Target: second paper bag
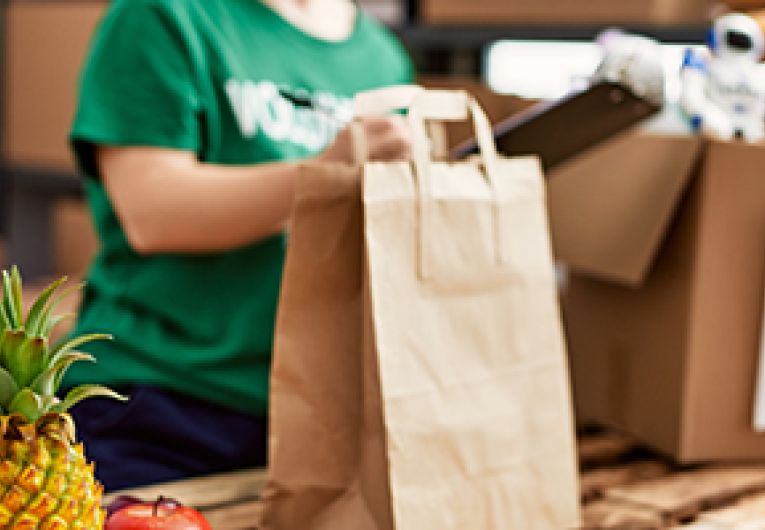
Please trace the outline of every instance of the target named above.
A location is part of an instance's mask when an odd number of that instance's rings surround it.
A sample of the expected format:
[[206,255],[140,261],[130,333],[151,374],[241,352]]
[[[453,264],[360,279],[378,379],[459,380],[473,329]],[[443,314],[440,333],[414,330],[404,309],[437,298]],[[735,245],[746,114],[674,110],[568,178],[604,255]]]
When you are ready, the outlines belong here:
[[[281,530],[558,530],[578,525],[578,501],[574,444],[568,378],[545,210],[544,186],[536,158],[502,159],[496,154],[487,120],[478,105],[464,93],[429,91],[414,95],[408,118],[413,130],[414,163],[368,163],[357,169],[344,166],[307,168],[295,211],[278,320],[272,383],[270,471],[261,529]],[[483,153],[474,162],[448,163],[431,161],[425,121],[464,119],[472,116]]]

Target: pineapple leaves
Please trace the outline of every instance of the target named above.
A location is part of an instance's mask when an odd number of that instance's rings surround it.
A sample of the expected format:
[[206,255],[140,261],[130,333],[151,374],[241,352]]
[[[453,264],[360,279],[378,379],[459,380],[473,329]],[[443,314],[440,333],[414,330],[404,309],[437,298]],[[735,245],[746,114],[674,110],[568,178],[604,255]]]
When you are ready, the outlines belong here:
[[89,354],[75,351],[78,347],[91,341],[112,339],[111,335],[95,333],[65,340],[50,348],[48,338],[52,330],[63,320],[74,315],[55,315],[54,311],[60,302],[68,296],[82,288],[81,284],[69,289],[60,290],[67,278],[62,278],[48,285],[31,305],[25,319],[24,315],[22,293],[22,280],[18,268],[14,266],[10,270],[3,270],[0,275],[2,294],[0,301],[0,414],[18,415],[33,423],[49,412],[57,414],[65,412],[75,404],[85,399],[98,396],[123,400],[127,398],[105,387],[98,385],[84,385],[70,390],[63,401],[55,396],[65,374],[72,364],[79,361],[95,362],[95,358]]
[[46,325],[41,334],[46,337],[49,336],[59,323],[65,320],[75,318],[77,314],[73,313],[67,313],[65,314],[57,315],[47,319]]
[[14,354],[22,345],[26,337],[26,336],[23,330],[15,330],[7,329],[3,334],[1,341],[0,357],[0,361],[4,367],[8,367],[8,358],[14,355]]
[[70,295],[82,289],[85,283],[80,283],[75,286],[64,290],[58,297],[45,307],[40,317],[40,325],[42,330],[39,334],[47,336],[51,333],[50,332],[62,319],[67,317],[52,316],[53,312],[58,305]]
[[55,363],[65,354],[86,343],[101,340],[111,340],[113,337],[107,334],[95,334],[83,335],[58,344],[50,353],[47,360],[48,364]]
[[4,332],[7,328],[8,329],[12,328],[11,322],[9,317],[7,313],[6,307],[4,303],[0,303],[0,333]]
[[6,370],[0,366],[0,404],[4,410],[8,409],[12,400],[19,393],[19,388],[11,374]]
[[42,337],[28,337],[16,348],[7,350],[3,358],[6,368],[15,379],[19,387],[26,387],[32,380],[43,368],[46,362],[47,346],[47,339]]
[[61,356],[60,359],[46,370],[38,375],[30,385],[31,389],[45,398],[47,396],[53,396],[58,388],[67,369],[74,363],[80,361],[84,361],[95,362],[95,358],[88,354],[80,352],[70,352]]
[[16,396],[9,405],[8,410],[9,414],[20,414],[30,422],[35,422],[43,415],[43,405],[41,397],[36,394],[29,388],[23,388]]
[[50,314],[46,307],[51,297],[54,293],[68,278],[63,277],[48,286],[40,295],[29,310],[26,321],[25,327],[29,336],[39,336],[44,334]]
[[3,306],[4,312],[9,322],[11,329],[17,329],[21,327],[22,323],[20,315],[21,311],[20,306],[17,310],[16,299],[10,273],[4,269],[2,272],[3,296],[2,304]]
[[10,278],[11,288],[16,314],[17,326],[23,326],[23,312],[22,289],[22,282],[18,267],[14,265],[11,269]]
[[82,400],[94,397],[103,397],[116,399],[122,401],[127,401],[128,398],[108,388],[98,385],[81,385],[70,390],[62,402],[58,403],[51,407],[50,412],[59,413],[64,413],[73,406]]

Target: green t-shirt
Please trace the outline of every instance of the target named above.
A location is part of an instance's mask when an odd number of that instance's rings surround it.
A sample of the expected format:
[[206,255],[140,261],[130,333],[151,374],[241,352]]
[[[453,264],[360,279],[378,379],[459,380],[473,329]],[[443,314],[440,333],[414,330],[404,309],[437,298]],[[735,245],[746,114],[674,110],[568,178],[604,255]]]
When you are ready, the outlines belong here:
[[193,151],[203,163],[239,165],[306,157],[322,150],[352,115],[350,99],[358,91],[412,80],[411,64],[395,39],[366,15],[359,14],[351,37],[341,42],[327,42],[303,33],[258,0],[116,0],[110,7],[95,36],[81,81],[79,106],[71,136],[80,165],[86,174],[86,193],[102,246],[89,272],[85,296],[75,333],[108,332],[116,336],[113,342],[95,343],[86,348],[97,357],[97,364],[73,367],[65,384],[96,382],[112,385],[139,383],[153,384],[257,414],[267,412],[268,382],[275,315],[286,240],[282,234],[225,253],[139,255],[130,247],[102,185],[93,160],[93,144],[157,146]]

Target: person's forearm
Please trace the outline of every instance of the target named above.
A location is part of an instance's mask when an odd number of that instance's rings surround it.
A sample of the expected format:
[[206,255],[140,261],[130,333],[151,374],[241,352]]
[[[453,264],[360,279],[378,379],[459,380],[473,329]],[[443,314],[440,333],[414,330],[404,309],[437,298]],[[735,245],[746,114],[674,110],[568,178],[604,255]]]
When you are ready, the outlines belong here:
[[[303,164],[294,162],[275,162],[237,167],[200,163],[192,152],[165,148],[99,146],[97,152],[98,167],[104,186],[131,246],[139,253],[204,253],[228,250],[244,246],[282,230],[292,211],[297,180]],[[365,160],[408,160],[410,156],[408,130],[400,117],[368,117],[360,120],[366,140]],[[351,164],[357,160],[351,130],[347,128],[340,132],[331,145],[312,160],[317,162]]]
[[291,212],[298,167],[296,163],[272,163],[243,167],[236,167],[202,164],[190,157],[147,156],[114,158],[107,152],[101,156],[105,184],[113,202],[131,246],[140,253],[206,253],[236,248],[273,234],[282,229]]

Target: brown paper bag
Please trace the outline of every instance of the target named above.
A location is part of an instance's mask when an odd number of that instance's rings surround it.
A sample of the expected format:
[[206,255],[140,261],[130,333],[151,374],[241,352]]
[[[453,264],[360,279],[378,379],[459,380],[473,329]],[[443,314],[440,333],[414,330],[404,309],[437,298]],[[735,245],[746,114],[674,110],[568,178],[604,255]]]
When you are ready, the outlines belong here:
[[[475,102],[460,92],[417,92],[408,113],[414,136],[415,163],[369,163],[357,168],[342,166],[306,166],[297,198],[277,325],[272,383],[270,469],[264,499],[261,530],[555,530],[574,527],[578,521],[578,495],[568,381],[546,217],[541,169],[534,158],[507,160],[497,157],[486,118]],[[482,149],[482,160],[452,164],[431,162],[425,120],[462,119],[472,114]]]

